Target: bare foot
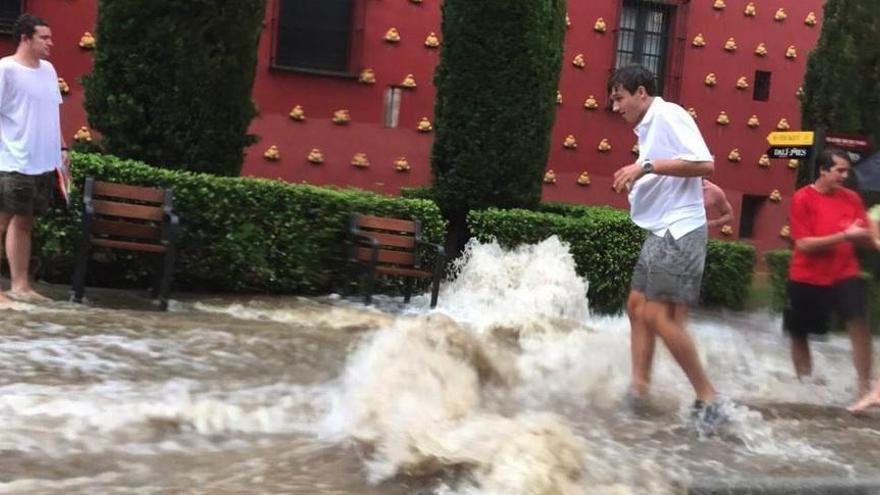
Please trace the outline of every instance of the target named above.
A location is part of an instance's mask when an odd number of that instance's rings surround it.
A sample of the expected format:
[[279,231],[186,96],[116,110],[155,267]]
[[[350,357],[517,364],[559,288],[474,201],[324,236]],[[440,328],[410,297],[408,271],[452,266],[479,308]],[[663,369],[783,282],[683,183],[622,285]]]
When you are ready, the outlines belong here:
[[49,298],[38,293],[32,289],[22,291],[15,291],[9,290],[6,294],[8,298],[17,301],[29,303],[41,303],[50,301]]
[[858,401],[847,408],[851,413],[856,414],[865,412],[868,409],[872,407],[880,406],[880,388],[875,387],[875,390],[866,394],[860,399]]
[[12,307],[14,302],[1,292],[0,293],[0,310],[4,309],[8,309]]

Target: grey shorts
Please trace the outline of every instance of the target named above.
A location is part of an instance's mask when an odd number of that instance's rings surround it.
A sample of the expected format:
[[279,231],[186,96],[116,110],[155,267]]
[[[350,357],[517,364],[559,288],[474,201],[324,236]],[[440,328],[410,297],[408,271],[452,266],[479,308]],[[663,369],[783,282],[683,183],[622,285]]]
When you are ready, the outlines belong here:
[[647,300],[679,303],[696,304],[699,299],[706,254],[707,234],[707,227],[703,225],[677,240],[668,232],[662,237],[649,233],[644,243],[632,276],[631,288],[643,293]]
[[0,171],[0,211],[16,215],[42,215],[48,211],[54,190],[55,171],[37,175],[27,175],[16,172],[10,172]]

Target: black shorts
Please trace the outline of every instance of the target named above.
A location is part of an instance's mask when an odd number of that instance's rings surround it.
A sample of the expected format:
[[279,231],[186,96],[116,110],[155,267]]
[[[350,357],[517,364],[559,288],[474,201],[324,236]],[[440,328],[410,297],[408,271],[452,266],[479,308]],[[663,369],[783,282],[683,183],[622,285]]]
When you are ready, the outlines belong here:
[[28,175],[15,172],[0,171],[0,212],[8,213],[14,215],[24,215],[28,216],[45,214],[49,209],[54,192],[55,171],[36,175]]
[[827,332],[829,327],[829,316],[833,310],[842,322],[866,317],[867,297],[866,281],[858,276],[842,280],[830,286],[821,286],[791,281],[787,285],[786,305],[783,317],[783,324],[786,331],[793,337],[805,337],[811,333],[821,334]]

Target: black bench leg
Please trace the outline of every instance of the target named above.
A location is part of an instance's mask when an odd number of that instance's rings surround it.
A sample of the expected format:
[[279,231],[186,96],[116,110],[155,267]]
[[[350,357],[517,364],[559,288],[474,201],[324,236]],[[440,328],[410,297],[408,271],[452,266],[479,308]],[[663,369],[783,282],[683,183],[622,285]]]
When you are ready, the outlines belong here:
[[407,304],[409,303],[413,292],[414,281],[412,277],[407,277],[405,281],[404,292],[404,303]]
[[365,305],[372,305],[372,298],[374,287],[376,274],[375,269],[371,268],[367,271],[366,277],[366,281],[364,285],[365,297]]
[[173,272],[176,252],[173,246],[166,251],[163,262],[162,277],[159,286],[160,309],[166,311],[168,307],[168,300],[173,276]]
[[73,277],[72,290],[72,301],[79,303],[81,303],[84,295],[84,291],[85,281],[90,254],[90,246],[88,242],[83,242],[79,250],[79,251]]
[[436,307],[438,300],[440,281],[441,277],[440,277],[439,273],[435,273],[432,283],[432,287],[431,304],[430,306],[432,309]]

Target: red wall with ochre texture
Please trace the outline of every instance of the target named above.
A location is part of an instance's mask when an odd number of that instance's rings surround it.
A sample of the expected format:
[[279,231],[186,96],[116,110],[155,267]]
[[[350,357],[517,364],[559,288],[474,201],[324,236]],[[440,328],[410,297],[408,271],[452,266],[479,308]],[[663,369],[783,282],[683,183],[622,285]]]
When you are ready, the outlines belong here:
[[[291,181],[356,187],[394,194],[402,187],[424,185],[431,181],[429,159],[433,134],[420,133],[415,129],[422,116],[433,120],[433,70],[439,59],[439,50],[424,47],[424,39],[431,31],[441,37],[440,0],[359,0],[356,60],[353,69],[372,68],[378,82],[367,86],[352,78],[309,75],[270,69],[277,0],[269,0],[260,47],[254,94],[260,112],[250,128],[260,141],[248,150],[243,174]],[[788,203],[793,190],[795,171],[788,168],[786,160],[774,160],[768,169],[756,165],[767,147],[766,136],[783,117],[797,130],[800,122],[799,102],[795,94],[802,81],[807,56],[819,37],[823,0],[755,0],[757,17],[744,16],[745,0],[727,0],[725,10],[713,9],[713,0],[669,1],[682,4],[676,8],[679,39],[671,41],[672,59],[678,58],[681,67],[677,103],[697,110],[699,126],[716,158],[716,172],[712,180],[724,188],[737,213],[731,238],[737,238],[742,195],[768,195],[777,188],[784,198],[780,203],[766,202],[755,221],[754,243],[761,251],[787,245],[778,232],[786,222]],[[544,198],[548,200],[627,207],[625,198],[610,191],[611,176],[617,168],[633,161],[631,149],[636,140],[629,125],[603,108],[606,103],[605,86],[613,61],[621,0],[569,1],[570,26],[567,33],[560,90],[562,97],[552,135],[551,155],[546,167],[556,172],[556,183],[544,185]],[[68,140],[86,121],[79,78],[90,70],[92,54],[76,45],[85,30],[94,32],[97,0],[28,0],[28,10],[49,20],[56,41],[51,59],[72,89],[63,106],[63,130]],[[390,129],[383,127],[383,101],[386,88],[399,84],[409,72],[414,75],[418,88],[403,91],[399,128]],[[752,101],[752,87],[743,92],[735,88],[736,79],[745,75],[753,86],[755,69],[773,73],[769,102]],[[349,109],[353,121],[345,127],[330,122],[334,110]],[[305,157],[312,148],[320,148],[326,161],[320,165],[310,164]],[[366,153],[371,167],[358,169],[350,164],[354,153]],[[294,105],[302,105],[308,119],[294,123],[287,114]],[[383,40],[386,30],[396,27],[402,40],[394,45]],[[280,149],[279,161],[267,161],[262,154],[272,144]],[[395,171],[393,161],[405,156],[412,168],[404,173]],[[568,134],[575,135],[579,145],[576,150],[563,149],[562,142]],[[599,101],[600,109],[588,112],[582,103],[591,94]],[[729,127],[718,126],[714,120],[722,110],[732,119]],[[724,41],[734,36],[739,49],[731,54],[723,49]],[[578,69],[570,63],[579,52],[586,56],[586,68]],[[739,148],[743,161],[734,164],[726,159],[731,149]],[[593,180],[589,186],[578,186],[576,178],[586,170]],[[599,16],[607,22],[608,30],[603,34],[592,29]],[[701,32],[708,44],[701,48],[691,47],[691,40]],[[703,81],[709,72],[717,74],[718,86],[708,88]],[[604,138],[612,144],[612,151],[600,154],[596,145]],[[770,50],[766,57],[757,57],[753,51],[760,41]],[[819,24],[810,28],[803,21],[809,12],[817,14]],[[762,122],[758,129],[747,128],[746,121],[754,113]],[[789,17],[781,23],[774,20],[776,9],[784,7]],[[797,59],[786,59],[784,53],[789,44],[797,47]],[[0,41],[0,49],[10,53],[14,46],[8,37]]]

